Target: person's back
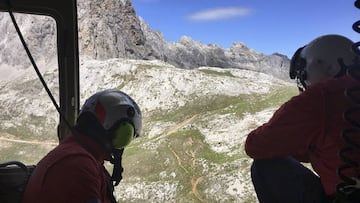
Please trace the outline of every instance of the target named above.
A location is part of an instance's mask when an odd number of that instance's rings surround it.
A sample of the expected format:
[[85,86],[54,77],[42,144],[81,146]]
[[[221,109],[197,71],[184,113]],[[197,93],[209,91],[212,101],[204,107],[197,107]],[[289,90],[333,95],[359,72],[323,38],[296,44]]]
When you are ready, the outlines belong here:
[[[44,157],[37,165],[28,183],[27,189],[24,195],[24,203],[32,203],[36,202],[40,203],[44,202],[57,202],[61,203],[68,202],[85,202],[98,199],[103,203],[110,202],[106,196],[107,192],[104,186],[105,185],[110,182],[110,178],[106,173],[102,165],[104,160],[103,156],[97,148],[95,143],[87,137],[78,134],[76,138],[72,135]],[[87,145],[90,148],[87,150],[79,144],[79,141]]]
[[[297,80],[299,88],[302,92],[285,103],[277,110],[269,121],[251,132],[246,139],[245,149],[247,154],[254,159],[251,169],[252,180],[260,202],[327,202],[336,197],[336,186],[342,182],[337,172],[345,163],[339,156],[339,152],[347,145],[341,134],[351,126],[344,118],[343,114],[349,109],[357,105],[349,97],[345,95],[345,91],[360,84],[359,82],[346,75],[347,65],[351,65],[356,56],[351,49],[352,41],[340,35],[325,35],[314,40],[307,45],[298,49],[291,60],[290,73],[290,78]],[[360,174],[359,167],[351,167],[344,172],[349,178],[359,178]],[[359,151],[347,155],[355,162],[360,163]],[[316,174],[304,166],[300,162],[310,162]],[[352,135],[353,142],[360,143],[360,139]],[[353,120],[360,120],[360,115],[353,115]]]
[[[327,193],[332,195],[335,193],[336,185],[343,181],[337,173],[339,169],[347,163],[339,157],[340,151],[346,147],[350,146],[343,137],[345,131],[355,127],[345,119],[344,114],[352,108],[358,106],[355,102],[351,100],[349,96],[346,96],[345,91],[349,90],[354,87],[360,85],[360,82],[353,79],[347,76],[341,78],[329,80],[318,85],[314,85],[315,87],[323,90],[323,111],[324,121],[322,130],[324,131],[317,136],[316,135],[318,145],[314,152],[311,162],[314,169],[319,175]],[[351,167],[344,172],[349,177],[360,177],[360,167],[354,168]],[[360,163],[360,154],[358,150],[353,152],[347,152],[346,156],[356,163]],[[355,133],[348,134],[348,135],[352,142],[360,144],[360,137]],[[350,118],[356,121],[360,121],[360,113],[352,114]]]
[[[313,115],[304,115],[303,112],[299,112],[298,117],[312,120],[308,122],[304,121],[304,126],[300,129],[303,139],[309,139],[308,152],[309,161],[315,171],[320,177],[321,181],[326,193],[331,196],[335,194],[336,185],[342,181],[337,173],[338,169],[346,163],[339,157],[340,150],[347,146],[347,144],[342,137],[342,133],[349,128],[352,127],[344,118],[344,113],[351,108],[357,105],[344,93],[347,89],[352,88],[360,84],[359,82],[347,76],[345,76],[340,78],[332,79],[317,83],[311,86],[298,97],[305,97],[301,104],[310,107],[317,108],[317,110],[311,110]],[[354,168],[347,170],[348,177],[356,177],[360,176],[359,168],[356,170]],[[354,154],[348,156],[358,163],[360,163],[360,153],[354,153]],[[356,136],[350,136],[355,143],[360,143],[360,137]],[[360,121],[360,115],[356,115],[351,118]],[[316,103],[313,107],[305,102]],[[311,97],[306,96],[311,94]]]

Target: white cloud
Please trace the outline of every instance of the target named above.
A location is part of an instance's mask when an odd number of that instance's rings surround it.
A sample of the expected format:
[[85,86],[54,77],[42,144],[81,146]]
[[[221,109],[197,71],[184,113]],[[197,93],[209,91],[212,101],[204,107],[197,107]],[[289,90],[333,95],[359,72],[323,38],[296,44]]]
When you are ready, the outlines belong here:
[[195,21],[210,21],[226,19],[234,18],[238,17],[247,16],[251,14],[252,10],[248,8],[238,7],[228,7],[226,8],[216,8],[197,12],[188,16],[188,19]]

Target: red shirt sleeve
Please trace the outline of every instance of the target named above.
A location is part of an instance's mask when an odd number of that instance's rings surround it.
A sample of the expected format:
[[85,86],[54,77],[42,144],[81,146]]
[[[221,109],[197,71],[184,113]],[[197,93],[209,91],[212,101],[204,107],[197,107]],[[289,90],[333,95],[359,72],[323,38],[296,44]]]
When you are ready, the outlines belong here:
[[320,89],[310,88],[299,95],[292,98],[281,106],[274,114],[272,118],[266,123],[251,132],[246,139],[245,148],[246,153],[251,157],[255,159],[273,158],[276,157],[293,156],[301,161],[309,161],[308,158],[307,153],[313,142],[314,137],[320,133],[321,133],[324,125],[323,100],[322,92]]

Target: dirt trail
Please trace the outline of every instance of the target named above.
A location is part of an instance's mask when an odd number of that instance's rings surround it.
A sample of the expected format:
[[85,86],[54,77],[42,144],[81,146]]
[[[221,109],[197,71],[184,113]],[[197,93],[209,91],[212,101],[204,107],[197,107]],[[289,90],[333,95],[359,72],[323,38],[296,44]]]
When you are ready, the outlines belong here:
[[[58,143],[54,142],[35,141],[23,140],[17,139],[13,137],[15,136],[11,136],[4,134],[0,134],[0,141],[5,141],[19,143],[31,144],[38,145],[58,145]],[[195,115],[190,118],[185,120],[177,125],[168,130],[165,134],[165,135],[169,135],[175,132],[179,129],[193,121],[197,116],[198,115]]]
[[195,115],[183,121],[175,126],[171,128],[166,132],[165,133],[166,136],[171,134],[177,131],[179,131],[177,130],[192,122],[198,115]]
[[[191,177],[190,184],[191,182],[191,192],[195,197],[197,199],[201,202],[204,202],[204,200],[200,197],[198,189],[198,184],[205,178],[202,176],[200,177]],[[167,136],[178,131],[181,128],[187,125],[193,121],[199,115],[195,115],[185,120],[173,127],[169,129],[165,132],[165,136]],[[196,155],[196,151],[188,151],[184,152],[191,158],[191,168],[195,168]],[[177,154],[174,150],[170,148],[171,151],[176,158],[179,166],[181,168],[187,173],[189,173],[189,171],[184,167],[180,157]],[[191,139],[186,142],[190,145],[193,145],[193,140],[190,138]]]
[[52,142],[36,141],[32,141],[24,140],[16,139],[12,138],[0,137],[0,141],[5,141],[19,143],[31,144],[38,145],[58,145],[58,143]]
[[201,202],[204,202],[203,198],[202,200],[197,189],[197,187],[198,183],[202,181],[203,179],[203,177],[201,177],[195,178],[194,176],[191,180],[192,190],[192,192],[197,199]]

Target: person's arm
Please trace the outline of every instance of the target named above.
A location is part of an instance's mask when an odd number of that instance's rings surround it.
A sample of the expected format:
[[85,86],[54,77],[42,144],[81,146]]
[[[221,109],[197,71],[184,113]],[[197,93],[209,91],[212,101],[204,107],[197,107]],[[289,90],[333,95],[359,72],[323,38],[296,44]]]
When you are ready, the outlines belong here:
[[321,91],[310,87],[309,89],[299,95],[294,97],[280,107],[269,121],[251,132],[246,139],[245,148],[246,153],[251,157],[255,159],[260,159],[289,156],[293,156],[301,161],[309,161],[307,153],[313,142],[313,138],[318,134],[322,133],[324,123],[323,104],[323,97]]

